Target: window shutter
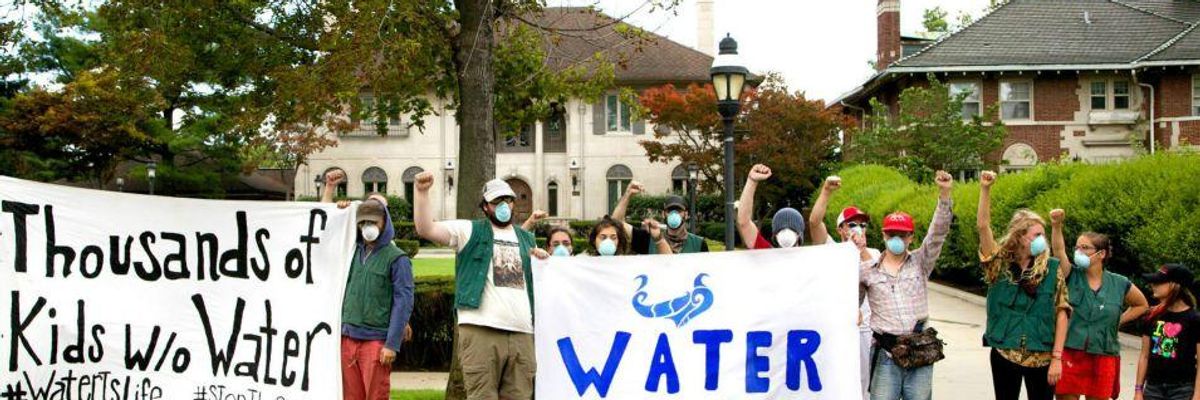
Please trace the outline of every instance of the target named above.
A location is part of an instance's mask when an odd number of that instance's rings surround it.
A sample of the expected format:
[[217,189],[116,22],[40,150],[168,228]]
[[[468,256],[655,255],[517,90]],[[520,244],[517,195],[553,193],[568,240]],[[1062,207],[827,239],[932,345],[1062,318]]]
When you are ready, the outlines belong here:
[[602,96],[600,100],[593,105],[593,133],[596,135],[604,135],[607,129],[605,121],[605,98]]

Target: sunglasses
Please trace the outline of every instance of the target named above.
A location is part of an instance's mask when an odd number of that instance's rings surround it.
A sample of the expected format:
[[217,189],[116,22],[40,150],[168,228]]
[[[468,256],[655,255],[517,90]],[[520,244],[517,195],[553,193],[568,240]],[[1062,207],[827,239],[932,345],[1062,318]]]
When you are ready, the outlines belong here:
[[912,236],[914,234],[911,232],[884,232],[884,235],[890,238],[891,237],[907,238]]
[[869,223],[865,222],[849,222],[846,224],[848,228],[853,229],[860,228],[864,230],[865,230],[869,228]]

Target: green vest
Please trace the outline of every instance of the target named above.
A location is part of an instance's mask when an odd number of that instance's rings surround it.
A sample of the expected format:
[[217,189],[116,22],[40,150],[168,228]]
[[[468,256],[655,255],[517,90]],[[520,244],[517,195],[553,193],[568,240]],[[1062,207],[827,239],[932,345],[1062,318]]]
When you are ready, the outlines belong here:
[[1036,290],[1036,296],[1030,297],[1021,290],[1019,286],[1008,279],[1000,279],[989,287],[987,295],[987,324],[984,336],[985,345],[998,349],[1025,349],[1038,352],[1050,352],[1053,345],[1056,316],[1055,297],[1057,286],[1057,272],[1060,262],[1055,258],[1050,258],[1047,267],[1047,273]]
[[342,315],[343,323],[382,330],[388,330],[390,323],[390,314],[393,303],[393,290],[390,267],[396,259],[407,254],[391,242],[374,250],[364,262],[360,256],[360,249],[355,249],[343,302]]
[[[493,229],[490,221],[486,219],[472,220],[472,234],[464,247],[457,255],[455,263],[456,283],[455,303],[457,309],[476,309],[480,307],[482,295],[491,267],[493,248]],[[530,250],[537,246],[533,234],[518,227],[514,227],[517,235],[527,291],[532,313],[533,301],[533,283],[530,259]]]
[[[681,249],[679,254],[696,253],[701,252],[704,242],[704,238],[689,232],[687,238]],[[658,254],[657,243],[652,239],[648,246],[647,254]]]
[[1127,278],[1104,270],[1099,292],[1093,291],[1088,282],[1086,269],[1074,269],[1067,281],[1069,300],[1072,310],[1066,344],[1067,348],[1084,351],[1090,354],[1108,355],[1113,356],[1119,355],[1120,349],[1118,338],[1118,328],[1121,315],[1127,307],[1124,300],[1131,284]]

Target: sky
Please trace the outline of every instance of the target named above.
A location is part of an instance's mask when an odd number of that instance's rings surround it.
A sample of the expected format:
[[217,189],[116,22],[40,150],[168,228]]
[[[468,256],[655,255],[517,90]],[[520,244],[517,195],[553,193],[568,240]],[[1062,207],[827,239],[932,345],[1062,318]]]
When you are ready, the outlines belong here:
[[[831,101],[856,87],[873,73],[867,62],[875,58],[876,40],[876,0],[714,0],[715,44],[728,32],[739,43],[739,52],[748,67],[755,72],[775,71],[782,73],[792,91],[805,91],[808,97]],[[642,6],[647,0],[547,0],[548,6],[583,6],[595,4],[601,11],[614,16],[624,16],[636,11],[627,22],[685,45],[695,47],[698,35],[695,0],[683,0],[671,11],[648,12]],[[923,10],[937,6],[949,12],[949,21],[962,11],[978,18],[988,4],[989,0],[901,0],[901,32],[907,34],[924,30],[921,25]]]

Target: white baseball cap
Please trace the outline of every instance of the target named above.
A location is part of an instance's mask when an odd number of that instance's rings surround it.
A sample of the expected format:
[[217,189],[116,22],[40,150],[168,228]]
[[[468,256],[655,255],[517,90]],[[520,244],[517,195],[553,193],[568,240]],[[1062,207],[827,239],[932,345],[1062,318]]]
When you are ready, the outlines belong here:
[[491,202],[498,198],[505,197],[516,197],[515,193],[507,182],[499,179],[494,179],[487,182],[484,187],[483,196],[484,200],[490,203]]

